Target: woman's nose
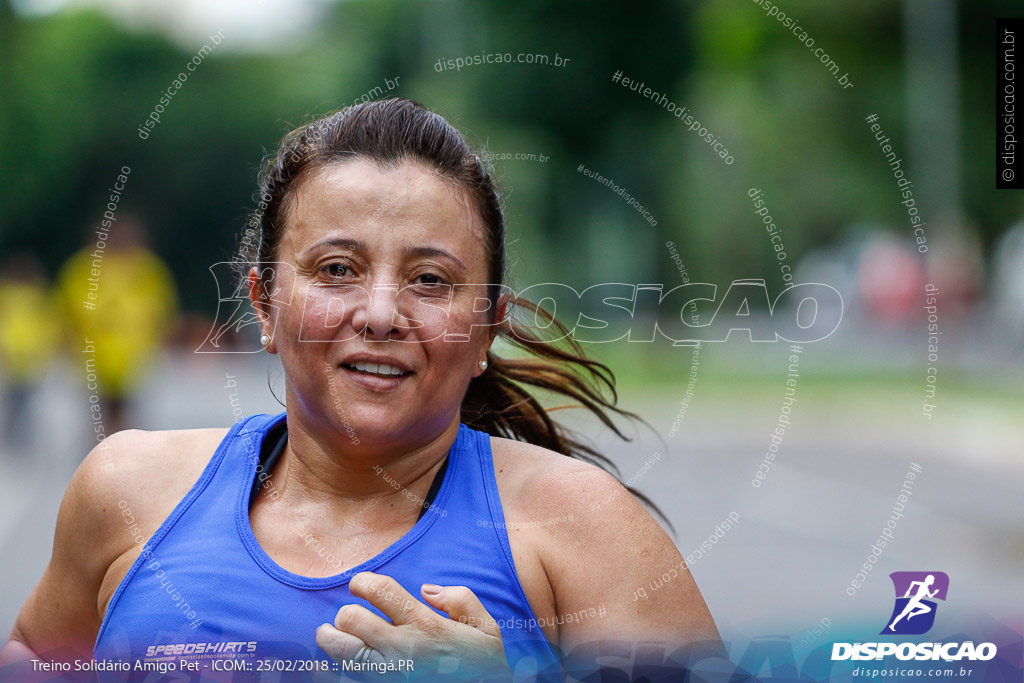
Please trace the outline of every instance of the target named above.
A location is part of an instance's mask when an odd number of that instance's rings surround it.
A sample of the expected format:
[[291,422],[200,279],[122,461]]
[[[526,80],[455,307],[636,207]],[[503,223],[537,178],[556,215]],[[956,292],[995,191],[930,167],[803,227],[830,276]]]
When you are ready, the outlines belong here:
[[397,299],[399,288],[398,284],[374,284],[364,304],[353,313],[353,325],[357,331],[363,332],[366,340],[385,341],[400,333],[401,328],[398,324]]

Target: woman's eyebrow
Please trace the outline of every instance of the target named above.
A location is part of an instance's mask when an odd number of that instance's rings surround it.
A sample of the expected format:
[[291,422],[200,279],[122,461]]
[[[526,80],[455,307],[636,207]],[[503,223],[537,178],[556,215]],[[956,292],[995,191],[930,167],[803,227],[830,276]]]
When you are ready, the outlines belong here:
[[321,240],[313,244],[303,252],[305,255],[323,247],[341,247],[349,251],[366,251],[366,244],[359,240],[346,238],[330,237]]
[[453,261],[465,271],[469,271],[466,265],[452,253],[446,250],[434,247],[421,246],[419,247],[408,247],[405,251],[405,256],[415,256],[419,257],[430,256],[446,258]]

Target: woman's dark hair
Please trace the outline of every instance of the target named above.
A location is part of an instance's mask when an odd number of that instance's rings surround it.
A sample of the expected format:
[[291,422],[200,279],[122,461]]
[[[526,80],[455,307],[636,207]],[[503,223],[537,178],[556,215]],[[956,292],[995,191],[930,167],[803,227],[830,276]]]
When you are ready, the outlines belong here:
[[[409,159],[421,162],[468,194],[484,227],[491,316],[498,334],[504,341],[534,357],[530,358],[502,358],[489,350],[487,370],[471,381],[461,405],[461,420],[471,428],[496,436],[520,440],[595,464],[616,474],[615,464],[551,417],[551,411],[569,407],[545,408],[528,389],[540,389],[571,400],[586,409],[621,438],[628,440],[611,418],[613,413],[639,420],[635,414],[616,407],[615,376],[606,365],[588,358],[566,329],[546,310],[520,297],[510,301],[511,314],[497,322],[497,301],[506,278],[505,225],[500,195],[487,166],[455,127],[441,116],[408,99],[394,98],[353,105],[286,133],[276,153],[267,160],[259,178],[259,206],[251,215],[247,237],[243,239],[238,261],[246,266],[258,264],[261,275],[273,271],[265,266],[274,262],[298,180],[328,165],[356,158],[371,160],[386,169]],[[541,327],[531,328],[515,318],[520,310]],[[627,486],[630,493],[660,513],[644,495]]]

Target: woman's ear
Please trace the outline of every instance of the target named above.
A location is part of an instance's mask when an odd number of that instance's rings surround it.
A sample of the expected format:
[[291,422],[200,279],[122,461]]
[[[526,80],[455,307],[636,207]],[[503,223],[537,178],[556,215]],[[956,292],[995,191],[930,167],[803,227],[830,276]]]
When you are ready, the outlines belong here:
[[496,306],[496,324],[491,329],[491,337],[492,341],[499,331],[504,329],[507,325],[506,316],[508,314],[509,300],[509,296],[507,293],[499,296]]
[[[270,314],[270,309],[265,287],[257,267],[251,267],[247,277],[249,297],[258,320],[262,346],[272,353],[276,352],[276,346],[274,342],[273,325]],[[264,339],[269,340],[264,343]]]
[[247,276],[248,292],[250,300],[261,325],[269,319],[268,310],[266,306],[266,298],[265,289],[261,280],[258,267],[253,266],[249,271]]

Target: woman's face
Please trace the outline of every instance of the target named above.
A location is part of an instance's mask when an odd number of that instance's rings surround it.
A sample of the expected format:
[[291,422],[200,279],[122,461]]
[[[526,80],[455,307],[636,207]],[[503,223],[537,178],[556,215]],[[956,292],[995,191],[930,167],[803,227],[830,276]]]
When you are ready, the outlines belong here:
[[483,241],[483,228],[465,193],[418,162],[405,161],[394,169],[382,170],[373,162],[357,159],[328,166],[301,180],[293,196],[279,248],[272,290],[280,292],[272,298],[288,304],[273,306],[262,327],[273,336],[269,349],[280,354],[285,372],[289,414],[299,411],[310,423],[333,429],[350,441],[381,446],[428,441],[458,420],[458,409],[471,378],[481,373],[479,366],[492,339],[486,300],[487,264]]

